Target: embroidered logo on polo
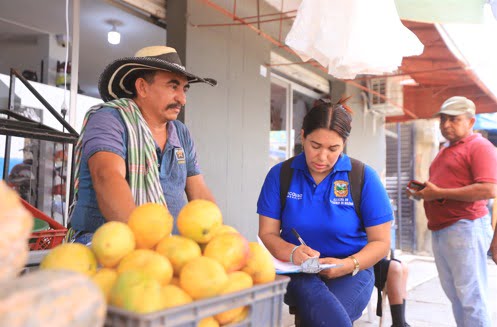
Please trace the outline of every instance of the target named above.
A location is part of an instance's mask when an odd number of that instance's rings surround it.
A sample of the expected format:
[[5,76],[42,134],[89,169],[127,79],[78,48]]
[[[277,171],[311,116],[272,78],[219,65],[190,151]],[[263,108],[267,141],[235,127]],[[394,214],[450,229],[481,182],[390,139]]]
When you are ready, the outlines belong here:
[[181,148],[175,148],[174,151],[175,156],[178,163],[179,164],[185,164],[186,161],[185,158],[184,150]]
[[349,205],[347,206],[353,205],[353,201],[352,203],[348,198],[349,192],[349,182],[342,180],[336,180],[338,181],[334,181],[333,188],[334,198],[330,199],[331,204],[342,205]]
[[303,194],[298,194],[294,192],[290,192],[290,190],[287,194],[287,198],[298,200],[302,200],[303,196]]
[[348,187],[349,183],[346,181],[340,180],[336,180],[338,181],[334,181],[334,195],[337,197],[343,198],[347,196],[349,192]]

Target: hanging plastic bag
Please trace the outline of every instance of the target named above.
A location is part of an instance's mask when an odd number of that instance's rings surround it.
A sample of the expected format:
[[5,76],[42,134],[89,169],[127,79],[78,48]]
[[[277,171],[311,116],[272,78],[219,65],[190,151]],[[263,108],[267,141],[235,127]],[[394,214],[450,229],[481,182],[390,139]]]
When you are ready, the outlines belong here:
[[352,79],[358,74],[381,74],[394,71],[401,65],[402,58],[406,56],[419,55],[423,52],[423,45],[414,34],[401,23],[393,0],[303,0],[291,30],[284,41],[305,61],[312,58],[328,69],[329,74],[341,79]]

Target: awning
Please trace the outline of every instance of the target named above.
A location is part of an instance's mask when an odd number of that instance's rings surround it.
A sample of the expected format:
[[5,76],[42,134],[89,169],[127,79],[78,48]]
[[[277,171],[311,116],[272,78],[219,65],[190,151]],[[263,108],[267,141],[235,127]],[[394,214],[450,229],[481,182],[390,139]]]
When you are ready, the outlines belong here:
[[[447,98],[458,95],[466,96],[475,102],[477,113],[497,112],[497,99],[494,95],[465,63],[457,59],[446,44],[435,24],[404,21],[405,26],[415,33],[425,46],[424,52],[420,56],[404,58],[400,69],[401,73],[411,76],[418,85],[404,85],[403,92],[404,108],[412,112],[419,118],[431,118],[439,109],[441,105]],[[387,117],[387,122],[405,121],[413,118],[406,116]]]
[[[403,110],[405,114],[400,116],[390,116],[386,118],[387,122],[404,121],[421,118],[431,118],[433,114],[437,112],[443,102],[451,96],[460,95],[466,96],[475,102],[477,109],[477,113],[497,112],[497,98],[483,83],[469,65],[458,59],[447,45],[435,24],[415,22],[404,20],[403,24],[415,34],[424,46],[424,51],[420,56],[404,57],[401,65],[396,72],[386,75],[371,75],[344,81],[380,98],[386,103]],[[281,0],[266,0],[276,9],[276,13],[261,15],[258,6],[255,11],[258,16],[241,17],[236,14],[236,0],[232,11],[218,5],[211,0],[200,0],[206,4],[233,19],[236,23],[222,24],[222,26],[235,25],[245,25],[266,39],[272,44],[285,51],[295,54],[291,49],[282,42],[282,21],[295,18],[294,14],[300,1],[285,2],[285,7]],[[398,100],[366,86],[364,80],[380,78],[386,79],[400,77],[414,80],[417,85],[403,85],[403,104],[398,104]],[[267,33],[261,27],[263,22],[270,24],[279,21],[279,28],[275,29],[279,37]],[[305,63],[325,72],[329,69],[324,67],[313,59]],[[470,3],[460,0],[443,0],[444,3],[455,1],[460,5],[458,13]],[[446,16],[445,21],[458,20],[457,13],[453,12]],[[483,0],[470,0],[472,7],[479,9]],[[398,0],[404,2],[408,10],[413,1]],[[209,25],[194,25],[198,27],[220,26],[218,23]],[[384,36],[380,33],[371,39],[380,39]],[[475,16],[479,19],[481,12],[474,10]],[[426,15],[421,11],[417,11],[417,15]],[[289,64],[301,65],[302,61]],[[273,15],[279,15],[279,18],[272,19]],[[369,51],[361,51],[367,55]],[[260,18],[270,16],[265,20]]]

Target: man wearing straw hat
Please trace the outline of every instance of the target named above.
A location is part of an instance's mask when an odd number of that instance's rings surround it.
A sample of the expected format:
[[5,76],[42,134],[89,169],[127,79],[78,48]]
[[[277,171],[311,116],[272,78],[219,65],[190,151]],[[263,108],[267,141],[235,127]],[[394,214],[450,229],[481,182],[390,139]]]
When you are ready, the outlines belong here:
[[414,193],[414,196],[423,198],[429,228],[432,232],[432,243],[434,256],[442,288],[452,304],[452,310],[458,326],[491,326],[487,290],[487,253],[492,235],[489,212],[486,206],[487,199],[494,198],[497,194],[497,155],[494,146],[479,134],[472,131],[475,120],[475,104],[470,100],[459,95],[448,99],[443,103],[437,115],[440,116],[440,131],[450,145],[442,148],[430,166],[429,179],[422,190]]
[[139,50],[134,57],[121,58],[108,65],[100,76],[99,91],[104,103],[91,108],[85,117],[80,137],[75,149],[75,199],[71,213],[71,228],[67,238],[88,245],[95,230],[106,221],[119,221],[126,222],[131,212],[136,206],[149,202],[164,204],[175,218],[186,202],[185,193],[188,200],[203,199],[214,201],[214,197],[208,188],[200,171],[193,141],[185,125],[176,120],[186,101],[186,93],[191,84],[200,82],[215,86],[217,82],[209,78],[202,78],[186,71],[174,49],[166,46],[151,46]]

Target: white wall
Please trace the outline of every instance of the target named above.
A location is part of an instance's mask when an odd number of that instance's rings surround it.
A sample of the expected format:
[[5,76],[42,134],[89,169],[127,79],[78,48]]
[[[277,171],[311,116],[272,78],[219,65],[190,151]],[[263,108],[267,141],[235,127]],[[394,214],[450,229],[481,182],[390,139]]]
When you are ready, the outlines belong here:
[[[384,117],[374,116],[369,113],[364,116],[364,103],[360,94],[362,91],[354,86],[346,85],[346,96],[352,96],[348,103],[354,112],[352,124],[352,130],[347,143],[347,152],[350,156],[360,160],[371,166],[375,169],[384,182],[386,170],[386,141],[384,129],[385,121]],[[376,119],[376,128],[374,121]]]
[[[255,240],[258,228],[258,217],[256,213],[256,202],[267,171],[269,140],[270,79],[259,74],[260,66],[269,61],[270,45],[247,27],[197,28],[189,27],[187,31],[187,49],[186,60],[188,69],[201,76],[209,76],[219,80],[219,85],[214,88],[205,85],[193,85],[190,91],[185,115],[186,123],[194,137],[202,170],[209,186],[212,190],[223,213],[225,223],[232,225],[238,229],[251,240]],[[189,1],[190,20],[197,23],[203,21],[218,22],[226,19],[218,13],[201,5],[198,1]]]
[[20,73],[25,70],[35,71],[38,76],[38,80],[40,80],[41,62],[44,59],[45,71],[47,68],[47,61],[49,54],[48,34],[34,34],[16,39],[5,39],[0,42],[0,73],[9,74],[10,72],[10,68],[14,68]]

